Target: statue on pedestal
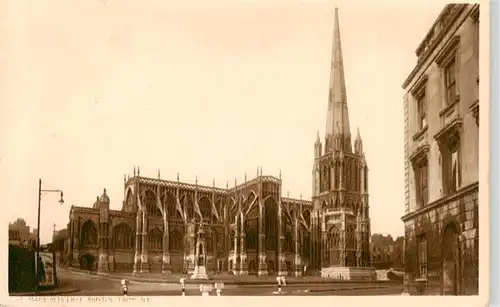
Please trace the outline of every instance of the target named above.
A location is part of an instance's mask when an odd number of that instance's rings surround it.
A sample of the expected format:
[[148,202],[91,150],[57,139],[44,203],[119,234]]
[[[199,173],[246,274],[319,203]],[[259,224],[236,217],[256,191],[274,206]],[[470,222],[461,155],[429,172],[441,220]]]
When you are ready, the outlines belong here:
[[206,254],[205,235],[202,224],[200,224],[197,235],[196,247],[195,264],[195,268],[193,274],[191,275],[191,279],[208,279],[208,276],[206,272]]

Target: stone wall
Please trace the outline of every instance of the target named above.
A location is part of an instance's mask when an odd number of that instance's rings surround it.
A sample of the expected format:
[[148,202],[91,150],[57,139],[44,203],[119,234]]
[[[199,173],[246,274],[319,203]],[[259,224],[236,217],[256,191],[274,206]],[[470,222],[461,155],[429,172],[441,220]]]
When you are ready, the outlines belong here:
[[[405,268],[407,273],[411,274],[410,282],[419,277],[418,256],[418,236],[426,235],[427,243],[427,283],[426,294],[441,294],[443,290],[442,286],[443,278],[443,267],[442,262],[444,250],[443,237],[445,228],[451,224],[457,227],[459,236],[458,289],[459,294],[472,295],[478,294],[478,282],[479,278],[478,263],[479,234],[478,221],[478,184],[464,188],[455,198],[446,199],[418,215],[412,220],[408,220],[405,224],[406,247],[405,252]],[[416,290],[413,282],[410,286]]]

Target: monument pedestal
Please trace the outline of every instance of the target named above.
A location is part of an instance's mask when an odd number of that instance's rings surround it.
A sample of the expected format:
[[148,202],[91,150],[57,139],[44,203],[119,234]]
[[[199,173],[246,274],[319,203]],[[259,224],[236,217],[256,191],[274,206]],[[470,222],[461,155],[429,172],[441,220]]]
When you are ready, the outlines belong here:
[[330,267],[322,268],[321,272],[321,276],[326,278],[330,278],[344,280],[376,280],[376,270],[371,267],[348,267],[339,266],[335,267]]
[[108,262],[107,255],[103,253],[100,253],[99,255],[98,266],[98,270],[97,268],[98,273],[105,273],[109,272]]
[[208,278],[208,276],[206,272],[206,267],[204,266],[196,266],[192,275],[191,274],[191,279],[198,280],[207,280]]

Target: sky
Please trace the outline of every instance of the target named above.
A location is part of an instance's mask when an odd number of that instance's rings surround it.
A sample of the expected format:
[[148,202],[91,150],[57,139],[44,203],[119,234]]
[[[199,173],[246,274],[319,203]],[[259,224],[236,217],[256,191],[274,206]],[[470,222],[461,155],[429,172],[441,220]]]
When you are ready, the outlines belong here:
[[163,179],[175,180],[178,172],[181,181],[210,185],[214,179],[217,187],[256,176],[258,166],[268,175],[282,174],[284,196],[311,199],[313,156],[317,130],[323,140],[325,130],[333,30],[334,7],[338,5],[351,132],[354,136],[359,126],[369,169],[372,233],[390,234],[394,237],[403,234],[404,197],[403,98],[402,84],[416,63],[415,50],[444,6],[443,1],[395,2],[267,2],[202,2],[194,4],[175,4],[159,1],[76,0],[43,2],[27,1],[4,1],[0,10],[0,121],[0,200],[4,209],[4,225],[22,216],[32,228],[37,226],[38,178],[42,179],[43,189],[63,189],[65,204],[61,206],[55,193],[43,195],[41,213],[41,243],[50,241],[54,222],[59,230],[67,225],[71,205],[90,206],[106,187],[113,209],[120,210],[124,197],[123,174],[132,174],[134,166],[139,166],[142,176],[156,177],[159,169]]

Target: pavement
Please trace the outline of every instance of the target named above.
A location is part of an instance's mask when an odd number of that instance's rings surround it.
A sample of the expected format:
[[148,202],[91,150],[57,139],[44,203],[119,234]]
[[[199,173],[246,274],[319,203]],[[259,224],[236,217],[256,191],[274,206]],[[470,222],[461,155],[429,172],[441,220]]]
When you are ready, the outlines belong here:
[[57,296],[74,295],[78,295],[78,293],[82,290],[76,287],[71,287],[74,285],[71,283],[69,284],[64,281],[61,282],[59,282],[59,284],[57,288],[49,289],[45,289],[41,290],[37,293],[33,291],[34,292],[23,292],[9,293],[9,296]]
[[[393,283],[382,284],[378,283],[354,282],[345,282],[327,283],[316,283],[316,282],[289,284],[281,289],[283,293],[279,294],[276,284],[245,285],[239,284],[229,284],[225,283],[222,295],[227,296],[241,295],[252,296],[293,295],[314,295],[318,296],[331,295],[356,296],[373,295],[401,295],[402,291],[402,285]],[[58,270],[58,279],[68,288],[79,289],[78,293],[54,294],[55,295],[102,296],[122,296],[120,281],[117,276],[90,274],[62,269]],[[181,296],[181,286],[177,279],[176,283],[171,283],[165,282],[159,283],[130,280],[128,292],[129,296]],[[197,283],[186,284],[186,296],[200,296],[199,281],[192,281]],[[216,295],[215,290],[209,295]]]
[[[189,275],[177,274],[145,273],[136,274],[115,272],[111,273],[99,273],[70,268],[72,269],[68,269],[77,274],[83,274],[87,276],[97,275],[116,280],[127,279],[130,281],[145,283],[160,283],[179,284],[179,279],[184,278],[186,284],[194,284],[207,283],[212,284],[216,282],[222,282],[226,285],[276,285],[276,276],[256,276],[252,275],[238,276],[222,274],[211,276],[209,280],[191,280]],[[348,283],[365,284],[369,285],[374,283],[382,285],[397,284],[402,283],[389,280],[383,281],[354,281],[331,279],[327,279],[317,276],[297,277],[293,276],[289,276],[285,278],[289,285],[298,284],[339,284]]]

